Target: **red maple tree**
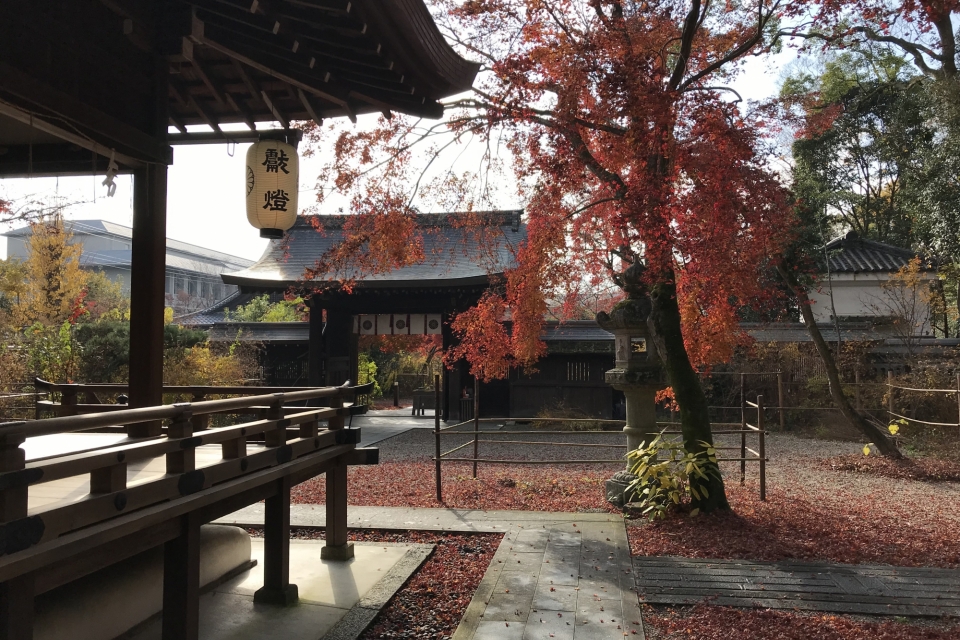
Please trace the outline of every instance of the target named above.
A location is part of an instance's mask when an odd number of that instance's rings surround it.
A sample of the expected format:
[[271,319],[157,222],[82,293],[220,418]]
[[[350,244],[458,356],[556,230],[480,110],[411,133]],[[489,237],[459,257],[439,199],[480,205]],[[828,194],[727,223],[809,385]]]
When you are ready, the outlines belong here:
[[[562,300],[571,309],[582,294],[635,262],[642,262],[653,305],[649,325],[678,403],[685,447],[695,453],[712,440],[706,401],[695,367],[725,360],[740,338],[736,309],[746,304],[762,305],[772,289],[765,276],[768,257],[778,253],[791,227],[791,207],[780,182],[765,164],[762,122],[740,110],[735,92],[723,86],[746,56],[764,54],[777,36],[777,17],[786,4],[777,0],[737,3],[668,0],[627,4],[603,0],[454,0],[439,3],[444,32],[486,65],[471,96],[451,103],[448,122],[430,127],[403,117],[384,118],[374,131],[340,132],[321,180],[352,196],[352,207],[366,215],[409,215],[416,189],[429,189],[432,200],[474,210],[487,206],[494,144],[508,147],[525,212],[527,235],[502,286],[490,290],[476,307],[459,315],[451,324],[462,340],[452,355],[467,357],[476,376],[501,378],[511,366],[529,366],[544,353],[539,330],[550,301]],[[414,156],[438,159],[446,147],[473,138],[487,144],[484,169],[472,174],[447,172],[425,186]],[[376,244],[383,263],[402,263],[382,242],[402,253],[405,246],[417,247],[416,231],[403,225]],[[696,504],[703,510],[728,507],[720,477],[707,483],[709,497]],[[506,331],[501,323],[509,309],[513,329]]]

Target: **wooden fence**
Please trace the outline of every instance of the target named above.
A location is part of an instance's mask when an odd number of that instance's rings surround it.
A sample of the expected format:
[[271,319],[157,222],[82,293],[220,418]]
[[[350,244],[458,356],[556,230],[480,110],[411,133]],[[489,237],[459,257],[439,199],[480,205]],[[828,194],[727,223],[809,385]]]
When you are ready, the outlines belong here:
[[[472,477],[477,478],[479,464],[553,465],[582,464],[624,464],[627,445],[622,430],[538,430],[534,432],[527,430],[497,430],[481,438],[480,424],[505,422],[503,418],[479,418],[479,386],[475,380],[472,400],[473,404],[472,419],[442,427],[440,419],[440,380],[438,375],[435,379],[435,480],[437,501],[442,503],[442,462],[472,462]],[[740,447],[715,447],[719,451],[739,449],[739,457],[725,457],[718,455],[718,462],[740,462],[740,485],[745,484],[746,462],[758,462],[760,466],[760,498],[765,501],[766,489],[766,471],[764,406],[762,395],[758,400],[759,405],[745,401],[741,423],[716,423],[712,426],[740,428],[714,430],[713,435],[741,435]],[[623,449],[624,455],[616,459],[548,459],[524,460],[480,457],[480,442],[527,446]],[[504,440],[493,436],[520,436],[561,435],[574,437],[583,435],[619,437],[622,442],[608,444],[596,443],[555,442],[538,440]],[[510,418],[510,422],[535,423],[553,423],[626,426],[624,420],[536,418]],[[441,438],[452,436],[472,436],[471,440],[446,451],[442,451]],[[657,427],[663,427],[661,433],[669,435],[681,434],[679,430],[669,428],[680,424],[675,422],[658,422]],[[748,424],[746,416],[749,407],[757,410],[756,425]],[[747,435],[758,436],[757,451],[747,447]],[[451,455],[472,446],[472,457]],[[473,431],[457,430],[472,425]]]

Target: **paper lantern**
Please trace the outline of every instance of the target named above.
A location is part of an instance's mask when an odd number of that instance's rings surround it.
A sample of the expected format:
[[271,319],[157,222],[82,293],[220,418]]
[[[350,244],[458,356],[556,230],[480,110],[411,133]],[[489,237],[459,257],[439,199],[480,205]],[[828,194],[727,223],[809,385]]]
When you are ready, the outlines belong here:
[[246,156],[246,208],[248,220],[253,227],[260,229],[260,237],[273,238],[282,238],[285,231],[293,226],[296,220],[298,207],[299,161],[296,148],[292,145],[278,140],[262,140],[251,145]]

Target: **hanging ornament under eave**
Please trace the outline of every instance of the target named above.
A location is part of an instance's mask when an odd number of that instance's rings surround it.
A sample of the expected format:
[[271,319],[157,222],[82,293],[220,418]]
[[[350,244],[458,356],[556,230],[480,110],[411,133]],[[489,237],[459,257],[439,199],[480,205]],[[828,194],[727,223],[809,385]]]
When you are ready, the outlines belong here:
[[260,237],[276,239],[283,237],[285,231],[292,227],[296,221],[298,206],[299,160],[296,149],[293,145],[277,140],[262,140],[251,145],[246,156],[246,208],[248,220],[252,226],[260,230]]

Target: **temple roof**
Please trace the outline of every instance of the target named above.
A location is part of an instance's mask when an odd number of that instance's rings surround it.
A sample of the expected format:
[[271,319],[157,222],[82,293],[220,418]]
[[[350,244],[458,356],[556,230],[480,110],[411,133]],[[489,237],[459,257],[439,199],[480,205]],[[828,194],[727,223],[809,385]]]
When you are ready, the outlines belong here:
[[[520,222],[521,210],[465,214],[456,213],[422,214],[416,216],[423,241],[424,262],[386,272],[365,276],[357,270],[336,274],[330,273],[311,282],[356,278],[356,289],[417,287],[451,287],[487,284],[491,278],[514,265],[514,251],[526,237],[526,227]],[[306,269],[315,267],[317,260],[343,240],[342,226],[347,216],[301,216],[283,240],[272,240],[260,260],[248,269],[221,275],[224,283],[239,285],[244,291],[285,289],[295,285],[310,286],[302,281]],[[314,228],[311,219],[319,221],[323,233]],[[483,225],[472,224],[479,219],[486,221]]]
[[[856,232],[850,231],[845,236],[835,239],[826,245],[829,258],[830,271],[834,273],[889,272],[896,272],[905,266],[913,259],[920,256],[913,251],[892,245],[861,238]],[[931,269],[924,260],[924,271]]]

